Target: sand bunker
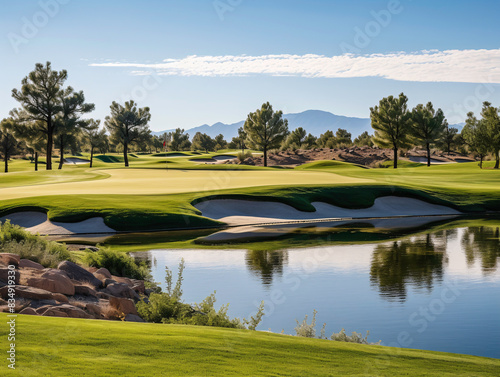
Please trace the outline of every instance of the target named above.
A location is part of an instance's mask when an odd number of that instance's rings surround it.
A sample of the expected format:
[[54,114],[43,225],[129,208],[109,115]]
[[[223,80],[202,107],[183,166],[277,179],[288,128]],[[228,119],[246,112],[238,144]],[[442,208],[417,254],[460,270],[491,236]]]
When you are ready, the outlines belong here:
[[90,163],[90,160],[79,158],[65,158],[64,160],[64,164],[86,164]]
[[375,199],[374,206],[364,209],[348,209],[321,202],[312,202],[316,212],[308,212],[300,211],[286,204],[275,202],[262,202],[245,200],[223,199],[211,200],[195,204],[195,207],[202,212],[202,216],[221,221],[231,225],[247,225],[278,222],[297,220],[314,220],[342,218],[375,218],[401,216],[458,215],[460,212],[448,207],[429,203],[416,199],[392,196],[388,196]]
[[50,221],[45,213],[37,212],[18,212],[0,218],[0,222],[4,222],[5,220],[9,219],[11,223],[26,228],[27,231],[34,234],[38,233],[44,235],[64,235],[87,234],[93,234],[116,233],[116,231],[105,224],[102,217],[95,217],[80,222],[70,223],[54,222]]

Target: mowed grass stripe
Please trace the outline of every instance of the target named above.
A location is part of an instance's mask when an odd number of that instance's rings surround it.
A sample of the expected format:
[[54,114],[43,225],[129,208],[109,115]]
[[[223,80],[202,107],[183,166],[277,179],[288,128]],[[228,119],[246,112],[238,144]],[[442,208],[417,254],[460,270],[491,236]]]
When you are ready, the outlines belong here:
[[[18,315],[16,329],[17,359],[16,370],[12,371],[4,367],[2,376],[45,376],[187,376],[336,376],[359,375],[395,376],[497,376],[500,365],[500,360],[436,352],[361,345],[251,331],[178,325],[140,324],[120,322],[27,316]],[[0,326],[0,337],[7,338],[7,326]],[[1,314],[0,318],[5,324],[7,319],[5,314]]]

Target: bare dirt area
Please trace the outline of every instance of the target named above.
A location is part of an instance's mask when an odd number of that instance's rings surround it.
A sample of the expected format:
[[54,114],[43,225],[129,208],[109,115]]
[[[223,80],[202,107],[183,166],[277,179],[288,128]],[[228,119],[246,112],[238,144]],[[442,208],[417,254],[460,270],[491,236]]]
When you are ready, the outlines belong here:
[[[268,155],[268,166],[273,166],[294,167],[311,162],[325,160],[333,160],[352,163],[369,167],[378,167],[382,162],[393,160],[393,151],[390,149],[382,149],[374,147],[358,147],[354,146],[347,148],[336,148],[332,149],[320,148],[310,150],[280,151]],[[431,163],[446,163],[469,162],[475,159],[465,156],[453,152],[448,155],[438,151],[433,151],[431,158]],[[426,154],[425,150],[413,149],[400,156],[400,160],[412,161],[422,163],[426,162]],[[225,162],[226,164],[263,165],[263,156],[254,156],[246,159],[242,162],[235,160]]]

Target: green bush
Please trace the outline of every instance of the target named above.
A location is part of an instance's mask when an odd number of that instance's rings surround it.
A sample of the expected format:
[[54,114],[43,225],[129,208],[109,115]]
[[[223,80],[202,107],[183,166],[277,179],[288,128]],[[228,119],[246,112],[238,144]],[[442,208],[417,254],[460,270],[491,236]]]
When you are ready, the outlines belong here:
[[[368,330],[364,338],[361,333],[352,332],[351,336],[347,335],[344,328],[338,333],[333,333],[330,338],[331,340],[336,341],[348,342],[352,343],[380,345],[381,341],[374,343],[369,343],[367,339],[369,334]],[[316,338],[316,317],[317,311],[314,309],[311,324],[307,322],[308,316],[307,314],[304,319],[301,323],[296,319],[297,325],[295,328],[296,335],[300,337]],[[324,339],[328,339],[325,335],[326,322],[321,329],[321,335],[317,338]]]
[[65,244],[50,241],[45,238],[38,235],[34,235],[28,232],[19,226],[12,225],[8,219],[5,223],[0,223],[0,252],[13,253],[18,255],[23,259],[28,259],[41,264],[45,267],[56,268],[60,261],[68,260],[72,261],[73,259]]
[[136,304],[137,310],[140,316],[148,322],[175,324],[183,324],[232,328],[248,329],[253,330],[258,326],[264,314],[264,303],[262,302],[257,314],[248,320],[235,318],[231,319],[227,313],[229,305],[222,305],[217,311],[215,308],[216,299],[215,292],[207,297],[201,303],[190,305],[182,302],[182,286],[184,266],[184,260],[181,260],[178,270],[177,282],[173,287],[172,272],[166,266],[166,292],[155,293],[151,293],[147,302],[141,301]]
[[251,152],[250,151],[247,151],[243,152],[239,152],[237,155],[237,157],[238,161],[242,162],[246,159],[253,156]]
[[123,276],[135,279],[145,280],[149,280],[151,277],[149,270],[149,266],[144,262],[136,263],[134,258],[125,253],[107,248],[99,248],[98,252],[87,252],[82,259],[84,263],[92,267],[101,268],[105,268],[109,270],[112,275]]

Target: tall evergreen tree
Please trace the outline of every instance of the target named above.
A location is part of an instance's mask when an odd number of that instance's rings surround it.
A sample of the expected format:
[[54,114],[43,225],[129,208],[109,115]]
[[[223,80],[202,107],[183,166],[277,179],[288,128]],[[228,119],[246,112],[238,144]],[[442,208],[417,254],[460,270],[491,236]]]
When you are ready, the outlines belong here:
[[4,171],[6,174],[9,170],[8,167],[9,161],[12,155],[19,151],[20,147],[20,143],[15,137],[13,131],[14,123],[11,117],[3,120],[0,124],[0,154],[3,158],[4,162]]
[[136,103],[132,99],[124,104],[123,106],[114,101],[110,107],[111,111],[111,115],[105,118],[105,126],[114,142],[123,146],[123,151],[125,166],[129,167],[128,152],[129,148],[132,143],[140,142],[144,137],[150,133],[148,123],[151,120],[150,107],[138,108]]
[[464,127],[461,132],[462,138],[468,147],[469,151],[476,153],[480,159],[480,163],[479,165],[482,170],[484,157],[487,155],[491,147],[488,131],[486,123],[483,119],[478,120],[471,111],[467,115],[466,123]]
[[445,127],[442,134],[440,139],[437,142],[437,146],[442,149],[446,151],[449,156],[450,155],[452,147],[456,144],[456,141],[458,133],[458,129],[453,127],[450,127],[445,121]]
[[[12,89],[12,96],[22,105],[22,110],[20,113],[26,122],[35,122],[38,129],[45,135],[46,141],[46,153],[47,157],[46,170],[52,170],[52,155],[54,139],[58,123],[54,120],[63,113],[64,106],[63,99],[76,95],[71,87],[63,88],[63,85],[67,78],[67,71],[63,70],[59,72],[52,70],[51,63],[48,62],[44,65],[37,63],[34,71],[30,72],[29,75],[22,80],[22,85],[20,90]],[[93,105],[89,104],[86,109],[89,111],[93,110]]]
[[374,107],[370,108],[370,112],[371,124],[375,131],[373,139],[374,143],[383,148],[392,148],[394,152],[394,168],[397,168],[398,158],[398,150],[409,146],[409,133],[412,121],[411,114],[408,110],[407,105],[408,98],[402,93],[397,97],[390,96],[380,100],[379,105]]
[[413,122],[411,128],[411,132],[417,143],[421,144],[426,148],[427,158],[427,166],[431,166],[431,150],[430,152],[431,145],[436,143],[441,138],[447,123],[443,111],[439,109],[435,111],[431,102],[429,102],[424,106],[423,104],[419,104],[412,110],[411,117]]
[[95,149],[101,149],[106,147],[107,141],[106,129],[99,130],[100,120],[88,119],[87,125],[83,131],[84,136],[84,140],[85,140],[89,148],[90,152],[90,168],[94,167],[93,166],[93,158]]
[[191,143],[189,139],[189,134],[185,133],[185,129],[177,128],[176,130],[170,133],[169,133],[168,137],[169,141],[169,146],[171,151],[176,151],[189,150],[191,147]]
[[494,156],[496,161],[495,164],[494,169],[499,169],[500,165],[500,117],[499,113],[500,109],[494,107],[488,102],[483,102],[483,108],[481,113],[487,132],[490,145],[490,151]]
[[203,150],[207,153],[214,150],[216,146],[216,144],[215,140],[205,133],[197,132],[193,138],[191,146],[192,150]]
[[282,117],[282,111],[274,112],[272,107],[269,102],[263,104],[261,108],[252,113],[248,114],[247,118],[244,125],[244,130],[247,134],[247,144],[252,148],[264,151],[264,166],[267,166],[267,154],[269,149],[278,148],[284,139],[288,134],[288,121]]

